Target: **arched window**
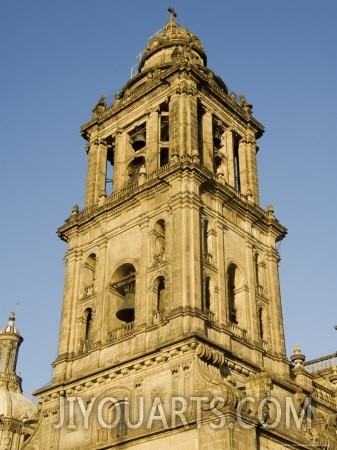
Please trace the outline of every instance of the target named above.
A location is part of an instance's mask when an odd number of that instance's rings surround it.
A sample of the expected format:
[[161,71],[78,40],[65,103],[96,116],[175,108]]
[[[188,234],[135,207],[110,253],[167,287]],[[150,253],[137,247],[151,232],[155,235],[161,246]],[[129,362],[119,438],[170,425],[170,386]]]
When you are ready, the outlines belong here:
[[89,342],[91,333],[92,325],[92,310],[91,308],[87,308],[84,313],[85,317],[85,335],[84,340]]
[[236,266],[233,264],[229,266],[228,272],[227,285],[228,305],[229,321],[232,323],[237,324],[238,322],[237,318],[236,297],[235,290]]
[[165,222],[163,219],[159,219],[154,226],[154,259],[157,261],[162,261],[164,258],[166,246],[165,226]]
[[236,324],[242,329],[246,329],[247,325],[247,313],[246,290],[244,279],[243,275],[240,269],[233,263],[231,263],[228,268],[227,273],[227,294],[228,316],[229,322]]
[[92,328],[93,316],[92,307],[91,309],[90,307],[85,309],[83,313],[81,318],[80,331],[79,348],[81,353],[83,352],[87,352],[90,348],[92,345]]
[[111,402],[109,401],[103,402],[103,406],[100,415],[101,420],[100,422],[104,425],[106,429],[111,429],[112,437],[116,439],[128,435],[127,419],[126,415],[128,411],[126,401],[122,400],[117,400],[111,396]]
[[94,293],[94,285],[96,273],[96,255],[93,253],[88,256],[88,257],[85,264],[83,269],[84,275],[84,294],[86,295],[90,295]]
[[260,255],[256,252],[254,255],[254,265],[255,279],[255,283],[256,289],[259,294],[265,294],[266,292],[265,279],[265,265],[264,261],[261,260]]
[[163,276],[159,276],[156,281],[157,285],[157,311],[164,311],[166,306],[166,298],[165,283],[165,279]]
[[207,261],[211,263],[213,262],[214,244],[214,232],[208,219],[205,219],[203,225],[203,247],[204,257]]
[[106,191],[106,195],[110,195],[111,194],[113,190],[114,174],[114,160],[115,144],[115,140],[112,136],[108,136],[105,140],[106,141],[107,149],[106,173],[106,181],[105,179],[106,185],[105,187]]
[[169,107],[167,102],[165,102],[160,105],[160,122],[159,145],[159,167],[163,167],[169,163]]

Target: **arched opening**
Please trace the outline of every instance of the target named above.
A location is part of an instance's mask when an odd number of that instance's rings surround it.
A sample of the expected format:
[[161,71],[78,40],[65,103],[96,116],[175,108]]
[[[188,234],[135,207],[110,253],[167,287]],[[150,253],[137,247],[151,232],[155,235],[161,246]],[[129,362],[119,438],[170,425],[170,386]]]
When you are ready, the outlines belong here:
[[258,253],[256,252],[254,255],[254,267],[255,283],[256,291],[260,294],[265,294],[266,292],[265,279],[265,264]]
[[93,319],[93,313],[92,308],[88,307],[84,311],[81,318],[80,323],[79,347],[81,353],[83,352],[87,352],[90,348],[92,345],[92,341],[93,341],[92,337]]
[[166,246],[165,226],[165,222],[162,218],[155,223],[154,228],[154,259],[158,261],[162,261],[164,258]]
[[114,173],[114,160],[115,144],[115,140],[112,136],[108,136],[106,139],[107,149],[106,171],[106,178],[105,180],[106,186],[105,185],[106,195],[110,195],[113,191]]
[[122,400],[118,400],[113,397],[107,397],[108,401],[103,401],[102,405],[102,409],[100,413],[101,418],[100,423],[104,425],[106,430],[111,429],[111,435],[114,439],[122,437],[128,435],[127,419],[129,418],[125,415],[128,413],[128,407],[126,401]]
[[84,313],[85,319],[85,336],[84,340],[87,341],[89,341],[91,333],[92,325],[92,310],[91,308],[87,308]]
[[232,264],[229,268],[228,271],[227,287],[228,303],[228,310],[229,320],[231,323],[238,324],[237,315],[236,301],[235,294],[235,278],[236,266]]
[[233,263],[229,265],[227,272],[227,294],[228,316],[229,322],[238,325],[242,328],[245,328],[247,324],[246,310],[246,306],[245,289],[244,279],[241,272],[237,266]]
[[130,139],[132,147],[133,148],[135,152],[139,151],[145,147],[146,147],[146,123],[143,123],[131,131],[130,135]]
[[88,296],[94,293],[94,287],[96,272],[96,255],[93,253],[89,255],[83,268],[84,278],[84,295]]
[[156,279],[155,285],[156,283],[157,301],[157,311],[164,311],[166,307],[166,292],[165,279],[162,275]]
[[215,233],[208,219],[204,219],[203,224],[202,235],[203,239],[203,251],[204,257],[209,263],[213,263],[214,251],[214,247]]
[[170,140],[169,133],[169,106],[167,102],[165,102],[160,105],[160,122],[159,145],[159,167],[163,167],[169,163],[169,138]]

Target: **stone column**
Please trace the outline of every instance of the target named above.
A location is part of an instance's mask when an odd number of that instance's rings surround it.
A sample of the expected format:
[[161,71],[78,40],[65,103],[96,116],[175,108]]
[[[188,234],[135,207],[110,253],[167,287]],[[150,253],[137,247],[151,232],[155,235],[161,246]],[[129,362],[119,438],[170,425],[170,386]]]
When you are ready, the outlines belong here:
[[148,175],[156,171],[159,167],[159,112],[157,108],[149,113],[149,117],[147,123],[147,142],[146,169]]
[[188,154],[195,157],[199,158],[198,139],[198,121],[197,100],[196,91],[193,86],[189,86],[186,97],[186,149]]
[[[189,85],[184,79],[177,86],[174,94],[171,99],[170,106],[170,131],[172,146],[172,155],[177,155],[181,156],[188,155],[198,156],[198,127],[196,91],[194,87]],[[174,115],[178,119],[177,121],[173,119]]]
[[225,179],[229,184],[230,186],[235,187],[235,183],[234,162],[234,131],[232,128],[228,128],[225,133],[225,138],[224,140],[226,149],[227,157],[227,162],[228,162],[227,166],[228,176],[227,181],[225,177]]
[[247,195],[251,193],[252,201],[259,205],[259,190],[258,181],[257,166],[256,155],[258,147],[255,139],[254,135],[250,133],[245,138],[246,153],[247,169],[247,186],[245,191],[242,192]]
[[213,147],[212,124],[212,115],[210,111],[206,109],[202,117],[202,137],[203,159],[203,165],[208,169],[213,172],[214,168],[213,159]]
[[117,128],[115,138],[115,148],[114,163],[115,161],[114,168],[114,175],[113,179],[114,191],[120,190],[123,186],[124,181],[125,163],[125,133],[124,135],[121,128]]
[[272,351],[280,355],[285,356],[285,343],[283,325],[283,321],[281,304],[279,279],[278,268],[278,262],[279,258],[276,250],[271,249],[268,253],[267,258],[267,270],[270,288],[270,307],[271,329],[274,331],[271,333],[272,347]]
[[88,156],[88,169],[87,174],[86,197],[85,206],[87,207],[97,203],[101,195],[105,195],[105,182],[106,174],[107,152],[106,143],[96,136],[90,139],[90,142],[87,148]]
[[239,181],[240,191],[244,194],[246,194],[248,189],[249,189],[249,178],[247,158],[246,149],[247,147],[245,138],[242,138],[239,143],[238,154],[238,171]]
[[170,160],[173,164],[177,159],[180,153],[179,132],[179,102],[180,96],[177,91],[172,94],[170,101],[169,114],[170,143]]
[[[63,365],[64,361],[79,347],[75,337],[76,333],[76,328],[77,298],[79,290],[79,272],[81,252],[73,250],[66,255],[65,260],[66,268],[63,305],[61,319],[62,325],[60,331],[58,351],[58,356],[54,368],[54,379],[59,380],[65,379],[66,375]],[[67,369],[70,369],[69,364]]]

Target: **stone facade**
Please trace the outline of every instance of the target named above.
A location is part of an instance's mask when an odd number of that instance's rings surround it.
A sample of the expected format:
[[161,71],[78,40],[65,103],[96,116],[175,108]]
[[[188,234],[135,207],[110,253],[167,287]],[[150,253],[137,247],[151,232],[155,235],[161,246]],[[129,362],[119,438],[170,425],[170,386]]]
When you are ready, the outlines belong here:
[[25,446],[26,450],[49,449],[104,449],[113,448],[148,449],[284,449],[296,443],[298,448],[336,448],[336,391],[330,381],[324,385],[306,370],[298,350],[291,363],[286,359],[279,287],[277,242],[285,236],[286,230],[276,219],[271,205],[265,210],[260,207],[256,155],[263,127],[252,115],[252,107],[244,97],[228,91],[224,82],[208,68],[206,54],[198,38],[176,23],[174,11],[170,8],[171,18],[161,32],[151,39],[142,55],[137,75],[128,81],[111,106],[102,97],[93,110],[92,118],[80,129],[87,142],[88,165],[85,206],[81,212],[76,204],[71,215],[58,230],[59,237],[67,242],[66,273],[59,347],[51,384],[37,391],[40,412],[37,430]]

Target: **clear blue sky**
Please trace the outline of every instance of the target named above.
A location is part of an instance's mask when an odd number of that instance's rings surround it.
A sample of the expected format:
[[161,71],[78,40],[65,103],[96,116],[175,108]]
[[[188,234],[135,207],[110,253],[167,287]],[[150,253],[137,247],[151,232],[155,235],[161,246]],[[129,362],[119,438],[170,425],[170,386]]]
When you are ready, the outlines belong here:
[[[2,203],[0,245],[2,253],[1,270],[0,324],[6,324],[9,311],[16,311],[18,328],[25,339],[20,352],[18,368],[22,375],[25,395],[48,383],[51,377],[51,363],[56,357],[64,278],[63,258],[67,246],[57,238],[55,231],[69,215],[73,204],[83,205],[86,164],[85,143],[78,130],[91,116],[91,110],[101,94],[114,95],[130,77],[131,67],[137,63],[136,57],[145,47],[150,36],[159,31],[168,19],[169,0],[95,0],[29,0],[2,1],[0,7],[1,87],[0,110],[1,144],[0,184]],[[231,90],[245,95],[254,108],[254,116],[266,126],[266,132],[261,139],[258,159],[262,207],[273,203],[278,220],[290,231],[279,247],[282,260],[280,264],[281,289],[288,357],[292,352],[292,346],[298,342],[309,360],[336,351],[336,267],[337,244],[336,233],[336,145],[337,139],[336,0],[284,0],[173,0],[172,4],[178,12],[177,21],[200,37],[208,56],[208,66],[222,77]]]

